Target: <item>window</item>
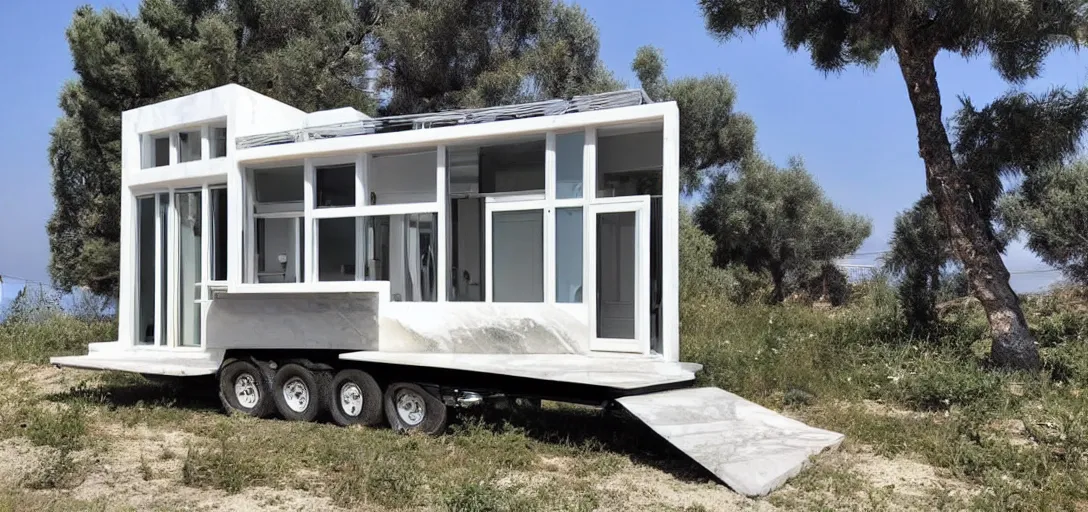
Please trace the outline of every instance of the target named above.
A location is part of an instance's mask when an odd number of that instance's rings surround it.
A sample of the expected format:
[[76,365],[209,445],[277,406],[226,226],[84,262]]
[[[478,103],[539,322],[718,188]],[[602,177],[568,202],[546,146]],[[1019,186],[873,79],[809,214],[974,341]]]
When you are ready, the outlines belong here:
[[331,218],[318,220],[317,239],[317,245],[318,281],[348,281],[355,280],[356,232],[356,218]]
[[155,208],[156,200],[154,196],[137,198],[137,244],[138,248],[137,267],[137,279],[136,302],[137,306],[136,321],[136,344],[154,344],[156,335],[155,321],[156,299],[156,280],[157,276],[156,261],[156,215]]
[[560,134],[556,136],[556,199],[562,199],[583,198],[583,151],[585,139],[584,131],[574,133]]
[[437,200],[436,180],[437,164],[437,152],[431,151],[398,154],[376,155],[371,160],[367,175],[367,188],[370,193],[365,204],[372,205],[379,205],[433,202]]
[[290,283],[303,282],[304,254],[301,243],[304,239],[304,225],[301,221],[301,216],[296,217],[259,217],[255,219],[256,251],[255,251],[257,278],[257,283]]
[[150,145],[151,153],[150,158],[147,159],[148,167],[157,167],[169,165],[170,161],[170,139],[168,135],[162,135],[153,137]]
[[479,153],[480,193],[502,193],[544,190],[545,140],[530,141],[481,147]]
[[556,268],[555,277],[556,303],[582,303],[583,267],[583,210],[580,206],[576,208],[557,208],[555,212],[556,218],[555,262]]
[[612,133],[605,129],[598,131],[597,150],[597,197],[611,197],[641,195],[661,195],[662,185],[663,138],[660,130],[627,133],[621,128]]
[[544,302],[543,286],[544,263],[543,258],[543,210],[525,210],[523,211],[497,211],[492,214],[492,298],[493,302]]
[[254,170],[253,176],[255,195],[255,200],[259,203],[274,203],[297,202],[303,201],[304,189],[304,172],[302,166]]
[[201,134],[198,129],[197,131],[188,131],[178,133],[178,159],[179,163],[194,161],[202,159],[202,145]]
[[400,215],[364,217],[364,236],[365,272],[366,280],[390,281],[390,298],[394,301],[437,301],[437,277],[438,267],[437,256],[436,213],[414,213]]
[[212,188],[210,192],[210,219],[212,226],[211,232],[212,238],[210,247],[211,281],[227,281],[227,222],[228,217],[227,200],[228,195],[226,188]]
[[210,128],[211,141],[210,142],[211,158],[225,157],[227,152],[227,131],[226,127],[213,127]]
[[[350,164],[322,167],[317,167],[315,171],[316,185],[315,208],[338,207],[355,206],[355,164]],[[432,179],[432,189],[434,180]]]
[[178,267],[179,277],[177,295],[179,313],[178,338],[178,346],[199,346],[201,342],[202,256],[202,191],[196,191],[175,193],[174,198],[176,205],[179,229],[178,250]]

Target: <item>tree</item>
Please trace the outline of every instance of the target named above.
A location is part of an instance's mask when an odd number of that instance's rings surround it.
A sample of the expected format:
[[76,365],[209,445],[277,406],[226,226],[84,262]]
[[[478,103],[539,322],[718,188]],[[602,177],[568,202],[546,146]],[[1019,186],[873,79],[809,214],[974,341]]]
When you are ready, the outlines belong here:
[[[47,227],[51,245],[50,275],[63,288],[86,286],[92,293],[116,296],[118,283],[120,226],[120,112],[233,82],[307,111],[348,106],[369,113],[395,114],[497,104],[604,91],[621,87],[599,61],[597,31],[581,10],[552,0],[227,0],[144,0],[134,17],[108,9],[78,8],[66,33],[78,79],[64,85],[59,98],[62,115],[53,127],[49,149],[56,209]],[[374,98],[385,99],[380,108]]]
[[665,79],[665,60],[659,49],[645,45],[638,49],[632,68],[648,95],[659,101],[676,101],[680,115],[680,174],[682,191],[690,193],[701,189],[707,179],[717,172],[736,164],[754,151],[755,124],[749,116],[735,111],[736,90],[726,76],[710,75],[698,78],[686,77],[671,81]]
[[[1076,152],[1079,136],[1088,122],[1088,97],[1083,93],[1073,94],[1063,91],[1052,91],[1041,96],[1011,91],[979,111],[968,99],[961,99],[961,107],[952,118],[955,159],[964,178],[976,213],[986,222],[989,235],[1002,253],[1016,235],[1016,230],[998,212],[999,201],[1006,202],[1003,178],[1021,176],[1031,183],[1038,182],[1037,175],[1060,163]],[[926,331],[935,327],[937,320],[936,302],[944,295],[953,294],[967,285],[962,282],[952,282],[951,277],[962,281],[964,276],[949,269],[954,266],[959,266],[946,225],[941,221],[932,197],[927,194],[909,210],[897,216],[886,265],[890,271],[900,276],[899,295],[908,320],[915,331]]]
[[374,34],[375,58],[381,70],[379,81],[381,89],[389,93],[389,100],[380,108],[383,115],[431,112],[453,108],[488,106],[609,91],[623,88],[599,60],[599,41],[596,28],[580,8],[549,0],[392,0],[384,2]]
[[826,264],[855,251],[871,232],[870,221],[857,215],[845,213],[829,201],[798,159],[792,159],[787,168],[779,168],[761,156],[753,155],[741,161],[737,177],[722,173],[713,178],[704,202],[696,212],[696,221],[701,228],[715,238],[716,244],[714,259],[716,265],[723,267],[733,264],[743,265],[753,271],[767,271],[771,277],[774,287],[771,299],[780,303],[789,292],[823,272]]
[[1006,80],[1016,84],[1039,75],[1044,58],[1055,48],[1078,45],[1088,13],[1085,0],[905,0],[894,2],[871,0],[834,1],[814,0],[700,0],[709,32],[723,39],[757,30],[775,21],[782,27],[785,45],[793,51],[805,47],[815,68],[829,73],[853,64],[873,67],[885,53],[894,52],[915,114],[919,151],[926,168],[926,183],[942,222],[946,225],[955,254],[964,265],[971,288],[986,310],[993,337],[990,357],[999,366],[1032,370],[1040,366],[1038,351],[1015,294],[988,221],[976,209],[970,191],[969,170],[958,165],[944,122],[934,59],[943,50],[971,58],[988,51],[998,72]]
[[917,333],[926,333],[937,325],[937,293],[940,288],[944,269],[952,258],[952,254],[946,228],[941,221],[931,197],[925,196],[914,204],[912,208],[896,215],[889,252],[884,262],[885,267],[900,278],[898,285],[899,300],[911,329]]
[[1003,198],[1000,206],[1004,217],[1009,225],[1027,234],[1027,246],[1048,264],[1061,269],[1072,280],[1083,285],[1088,285],[1088,161],[1081,160],[1068,165],[1055,165],[1042,171],[1025,182],[1022,189]]

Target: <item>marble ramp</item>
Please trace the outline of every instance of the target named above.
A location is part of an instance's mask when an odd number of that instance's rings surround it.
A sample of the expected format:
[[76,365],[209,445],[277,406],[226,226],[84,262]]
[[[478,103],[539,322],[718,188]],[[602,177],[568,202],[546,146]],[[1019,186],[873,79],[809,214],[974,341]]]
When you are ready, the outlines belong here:
[[838,446],[844,438],[842,434],[812,427],[717,388],[689,388],[620,398],[616,401],[668,441],[715,475],[736,492],[750,496],[766,495],[800,472],[813,455]]

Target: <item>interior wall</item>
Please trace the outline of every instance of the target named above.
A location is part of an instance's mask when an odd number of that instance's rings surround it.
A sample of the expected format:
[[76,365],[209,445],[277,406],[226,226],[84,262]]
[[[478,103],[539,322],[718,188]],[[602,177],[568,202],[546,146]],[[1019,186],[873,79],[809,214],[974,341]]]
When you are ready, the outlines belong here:
[[[376,200],[376,205],[436,201],[437,195],[436,183],[437,163],[437,152],[429,152],[398,155],[377,156],[372,158],[368,171],[368,190]],[[369,196],[366,204],[371,204]]]

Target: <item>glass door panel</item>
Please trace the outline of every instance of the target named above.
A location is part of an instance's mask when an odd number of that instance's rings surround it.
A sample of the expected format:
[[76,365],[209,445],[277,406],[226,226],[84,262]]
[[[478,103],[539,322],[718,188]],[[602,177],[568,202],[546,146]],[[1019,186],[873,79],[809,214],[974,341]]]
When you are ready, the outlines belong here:
[[201,346],[201,317],[200,308],[202,277],[202,247],[201,243],[202,231],[201,191],[175,193],[176,210],[178,215],[179,236],[178,243],[178,270],[179,274],[178,299],[178,346]]

